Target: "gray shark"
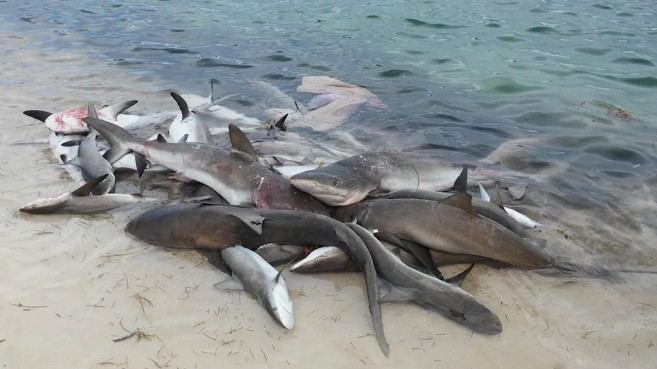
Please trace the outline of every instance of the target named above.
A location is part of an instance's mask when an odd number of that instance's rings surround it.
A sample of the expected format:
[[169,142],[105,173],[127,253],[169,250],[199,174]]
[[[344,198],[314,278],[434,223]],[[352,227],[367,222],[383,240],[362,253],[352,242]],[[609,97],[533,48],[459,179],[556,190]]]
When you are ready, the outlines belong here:
[[[392,290],[389,296],[382,295],[382,301],[389,301],[410,300],[424,307],[440,313],[447,318],[467,327],[478,333],[487,334],[499,334],[502,330],[502,324],[496,315],[467,292],[460,288],[422,273],[406,265],[390,252],[376,239],[372,233],[355,223],[346,224],[361,238],[369,250],[378,272],[382,277],[392,284]],[[403,298],[398,297],[401,293]]]
[[221,249],[239,244],[252,249],[268,243],[278,243],[296,245],[333,245],[348,253],[364,273],[370,310],[378,343],[385,355],[389,354],[389,348],[384,336],[380,306],[378,302],[378,293],[376,271],[368,250],[359,237],[346,225],[322,214],[285,210],[261,209],[222,205],[208,205],[193,203],[158,208],[145,212],[129,222],[126,228],[127,232],[148,243],[165,247],[188,248]]
[[462,191],[441,202],[416,199],[374,199],[335,209],[333,216],[342,222],[357,219],[359,223],[368,228],[414,242],[429,248],[455,254],[465,254],[481,256],[526,268],[540,268],[550,266],[552,258],[541,249],[511,231],[492,222],[482,219],[474,210],[471,203],[472,196]]
[[193,143],[168,143],[152,142],[135,138],[128,132],[117,126],[99,119],[85,117],[85,122],[97,130],[105,137],[112,148],[104,154],[109,162],[114,162],[131,151],[141,154],[150,162],[160,164],[185,176],[209,186],[232,205],[254,205],[260,208],[291,209],[327,214],[326,208],[316,199],[292,186],[288,180],[259,163],[255,151],[244,134],[234,125],[230,125],[230,139],[234,150],[228,152],[212,145]]
[[233,278],[213,285],[219,289],[244,289],[254,293],[271,316],[280,324],[287,329],[292,329],[294,325],[294,318],[293,305],[289,295],[285,281],[281,274],[261,257],[253,251],[240,245],[221,250],[221,255],[224,262],[232,270]]
[[67,165],[76,165],[81,169],[83,176],[86,181],[92,180],[101,176],[106,176],[105,180],[92,189],[92,195],[100,195],[110,193],[114,188],[115,182],[115,178],[112,165],[102,156],[98,149],[96,142],[97,132],[93,129],[79,144],[77,156],[70,160],[65,161]]
[[74,191],[53,196],[42,198],[29,203],[20,208],[19,211],[34,214],[86,214],[102,212],[114,209],[129,204],[153,201],[158,200],[154,198],[148,198],[135,194],[107,194],[95,196],[90,196],[92,189],[104,180],[107,175],[103,175],[85,184]]
[[355,203],[362,200],[371,194],[406,189],[442,190],[452,187],[456,179],[461,174],[462,166],[446,162],[433,158],[420,158],[411,156],[407,154],[384,152],[371,152],[346,158],[316,169],[294,175],[290,180],[294,186],[314,196],[326,204],[333,206],[343,206]]
[[[480,198],[472,198],[472,205],[477,213],[496,222],[521,236],[525,236],[527,232],[520,223],[501,208],[495,204]],[[375,198],[398,199],[402,199],[406,198],[439,201],[445,200],[455,193],[413,189],[405,189],[381,194],[373,196]]]

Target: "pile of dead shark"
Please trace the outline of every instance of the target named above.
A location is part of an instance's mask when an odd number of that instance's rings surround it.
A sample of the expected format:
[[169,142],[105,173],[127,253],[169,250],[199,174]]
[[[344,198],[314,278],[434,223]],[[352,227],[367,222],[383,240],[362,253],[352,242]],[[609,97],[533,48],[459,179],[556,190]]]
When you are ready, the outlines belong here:
[[[357,152],[358,145],[327,145],[296,134],[294,127],[309,126],[318,131],[333,129],[363,104],[382,109],[388,109],[370,90],[324,76],[305,76],[297,91],[317,94],[308,105],[289,109],[272,109],[267,112],[273,120],[262,122],[226,108],[212,94],[208,97],[170,93],[181,111],[159,114],[173,119],[166,132],[152,132],[149,139],[135,137],[135,131],[152,125],[153,116],[138,116],[125,113],[136,101],[107,106],[97,111],[93,106],[52,113],[29,109],[25,114],[40,120],[51,130],[50,143],[53,155],[82,186],[71,192],[39,199],[21,207],[21,212],[36,214],[78,214],[103,212],[134,203],[161,202],[168,204],[147,211],[131,220],[125,229],[136,238],[153,245],[201,250],[213,264],[231,271],[234,278],[217,284],[218,288],[244,288],[253,292],[274,319],[287,329],[294,328],[294,308],[282,275],[270,264],[286,264],[307,256],[290,268],[296,272],[361,270],[365,276],[367,297],[377,341],[385,355],[390,351],[383,332],[381,302],[410,300],[480,334],[499,334],[503,327],[496,314],[459,285],[476,262],[532,269],[555,267],[554,259],[527,237],[525,228],[538,226],[536,222],[502,204],[497,190],[492,200],[480,184],[480,196],[474,198],[466,191],[468,181],[494,180],[494,171],[412,154],[388,152]],[[163,199],[114,193],[117,169],[134,170],[142,180],[144,174],[153,173],[175,177],[189,188],[186,199]],[[464,273],[445,281],[437,267],[452,264],[471,264]]]

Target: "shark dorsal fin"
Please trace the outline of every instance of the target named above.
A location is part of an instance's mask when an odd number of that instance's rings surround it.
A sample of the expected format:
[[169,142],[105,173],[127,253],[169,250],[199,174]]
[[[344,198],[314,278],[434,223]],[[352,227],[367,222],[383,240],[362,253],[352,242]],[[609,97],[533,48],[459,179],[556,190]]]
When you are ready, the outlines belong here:
[[44,111],[36,110],[28,110],[23,112],[23,114],[43,122],[47,121],[46,120],[52,113]]
[[278,121],[273,125],[281,131],[285,132],[287,130],[287,126],[285,123],[286,120],[288,116],[288,114],[286,114],[278,120]]
[[189,138],[189,134],[184,134],[178,141],[178,143],[186,143],[188,138]]
[[117,120],[117,116],[138,102],[137,100],[132,100],[128,101],[110,105],[100,110],[107,118],[111,118],[113,120]]
[[88,182],[77,189],[70,193],[74,196],[78,196],[80,197],[85,196],[89,196],[92,190],[109,175],[105,174],[93,180]]
[[236,125],[230,124],[229,127],[229,136],[233,151],[234,150],[239,151],[244,153],[251,157],[255,160],[257,160],[257,154],[255,150],[250,142],[248,138]]
[[440,205],[447,205],[455,207],[463,210],[471,214],[475,215],[476,213],[472,205],[472,199],[471,195],[466,192],[459,192],[442,201]]
[[87,117],[95,118],[99,118],[98,117],[95,107],[89,102],[88,101],[87,108]]
[[182,120],[186,119],[189,115],[190,113],[188,105],[186,101],[178,94],[174,92],[170,92],[172,97],[176,102],[177,103],[182,115]]
[[167,143],[167,141],[163,134],[159,133],[158,133],[155,141],[159,143]]
[[493,197],[491,200],[492,202],[503,210],[505,210],[501,195],[501,194],[498,187],[496,185],[495,193],[494,191]]
[[463,164],[463,168],[460,174],[457,178],[454,183],[453,189],[457,192],[467,192],[467,178],[468,164],[464,165]]

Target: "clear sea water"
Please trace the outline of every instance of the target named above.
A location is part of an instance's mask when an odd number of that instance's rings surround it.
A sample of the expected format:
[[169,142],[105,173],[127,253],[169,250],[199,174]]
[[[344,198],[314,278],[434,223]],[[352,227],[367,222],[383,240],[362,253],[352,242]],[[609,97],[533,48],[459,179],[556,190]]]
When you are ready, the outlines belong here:
[[[504,143],[516,154],[496,156],[504,167],[533,176],[527,196],[520,205],[567,236],[556,246],[561,251],[616,266],[656,269],[654,238],[657,187],[657,103],[657,3],[651,0],[605,1],[400,1],[384,0],[358,3],[344,0],[318,1],[76,1],[0,1],[0,33],[24,36],[23,48],[57,54],[85,55],[87,65],[77,65],[81,79],[89,69],[118,68],[143,81],[152,81],[154,91],[169,89],[206,95],[210,77],[219,80],[222,91],[236,93],[251,80],[265,80],[299,100],[309,97],[295,92],[302,75],[327,75],[368,88],[390,107],[389,111],[363,107],[342,127],[376,148],[416,151],[455,158],[484,159]],[[1,73],[4,87],[20,88],[22,81],[9,73]],[[39,59],[23,62],[38,65]]]

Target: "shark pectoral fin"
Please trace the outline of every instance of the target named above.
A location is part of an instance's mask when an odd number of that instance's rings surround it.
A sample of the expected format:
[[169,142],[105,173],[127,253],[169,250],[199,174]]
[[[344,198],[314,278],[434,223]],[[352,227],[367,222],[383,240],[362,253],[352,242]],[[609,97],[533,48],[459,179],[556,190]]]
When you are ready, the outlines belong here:
[[80,145],[82,141],[80,140],[70,140],[72,141],[68,141],[61,143],[61,146],[67,147],[78,146]]
[[264,222],[265,218],[257,214],[230,214],[241,221],[246,225],[256,232],[257,234],[262,235],[262,226]]
[[230,123],[229,128],[229,137],[231,144],[233,150],[242,152],[250,156],[253,160],[257,160],[258,157],[256,152],[246,135],[236,126]]
[[240,291],[245,290],[244,286],[242,284],[238,279],[234,278],[228,278],[224,280],[215,284],[214,283],[214,288],[216,288],[222,290],[227,290]]
[[409,241],[402,239],[400,239],[404,247],[420,261],[430,274],[441,280],[445,280],[442,274],[438,269],[432,257],[429,249],[425,247],[414,242]]
[[74,196],[89,196],[92,190],[108,176],[108,174],[104,174],[93,180],[88,182],[77,189],[70,193]]
[[465,279],[470,273],[473,269],[475,265],[473,262],[467,269],[460,273],[452,277],[445,280],[445,282],[455,285],[461,288]]
[[176,102],[181,112],[182,116],[182,120],[186,119],[189,115],[190,113],[188,105],[184,98],[178,94],[174,92],[170,93],[172,97]]
[[440,204],[443,205],[447,205],[455,207],[463,210],[472,215],[477,215],[476,211],[472,205],[472,196],[466,192],[459,192],[442,201]]
[[42,122],[45,122],[46,120],[52,113],[44,111],[36,110],[27,110],[23,112],[23,114],[38,120]]
[[465,164],[460,174],[457,178],[454,183],[453,189],[457,192],[461,193],[462,192],[467,192],[467,176],[468,166],[469,165]]
[[62,154],[60,157],[60,158],[65,165],[74,165],[80,167],[81,167],[82,164],[80,158],[76,156],[76,157],[70,160],[67,160],[66,155]]
[[98,118],[98,116],[95,108],[89,101],[87,104],[87,116],[93,118]]
[[126,110],[134,105],[139,101],[136,100],[132,100],[128,101],[110,105],[100,110],[104,115],[111,118],[116,121],[118,115],[122,113]]
[[419,292],[417,289],[410,288],[397,286],[386,280],[379,278],[379,290],[380,292],[379,303],[400,302],[408,301],[412,301]]

